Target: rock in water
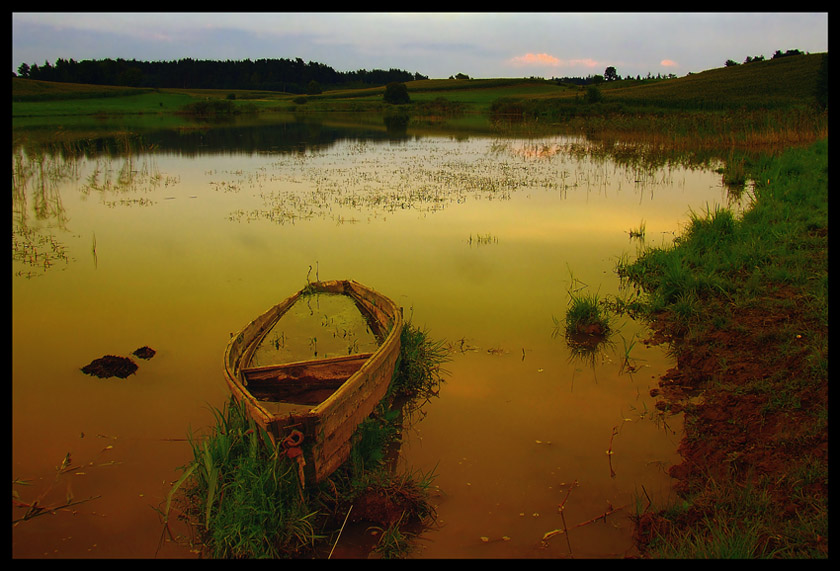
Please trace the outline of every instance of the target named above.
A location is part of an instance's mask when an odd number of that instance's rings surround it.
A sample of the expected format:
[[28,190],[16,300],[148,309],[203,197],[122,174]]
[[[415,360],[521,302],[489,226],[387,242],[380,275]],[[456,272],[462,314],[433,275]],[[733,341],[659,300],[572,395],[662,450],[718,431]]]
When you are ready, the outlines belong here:
[[144,346],[132,352],[136,357],[147,360],[152,358],[156,353],[156,351],[147,346]]
[[101,378],[106,378],[114,376],[121,378],[125,378],[134,373],[138,367],[132,360],[125,357],[106,355],[93,361],[81,369],[84,373]]

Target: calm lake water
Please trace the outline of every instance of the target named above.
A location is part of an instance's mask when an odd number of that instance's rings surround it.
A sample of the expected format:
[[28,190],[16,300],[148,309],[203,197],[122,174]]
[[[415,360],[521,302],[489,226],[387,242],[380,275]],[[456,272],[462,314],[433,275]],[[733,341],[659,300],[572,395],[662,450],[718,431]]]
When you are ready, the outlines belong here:
[[[647,243],[669,242],[692,211],[727,202],[718,173],[675,166],[650,171],[619,165],[608,159],[568,153],[574,139],[473,136],[389,136],[383,132],[288,124],[270,127],[172,132],[147,137],[153,146],[124,155],[103,152],[72,159],[13,150],[12,373],[12,477],[19,502],[75,506],[13,525],[14,557],[195,557],[188,547],[165,541],[159,513],[171,485],[192,455],[187,436],[213,424],[213,412],[229,398],[222,376],[222,353],[231,333],[312,279],[355,279],[380,291],[402,305],[407,318],[453,348],[441,392],[406,429],[399,467],[436,474],[438,525],[419,539],[414,557],[526,558],[619,557],[632,553],[630,515],[649,498],[660,505],[672,497],[666,467],[678,461],[679,417],[660,418],[648,393],[671,363],[663,349],[643,346],[644,327],[619,317],[609,345],[593,359],[577,359],[553,326],[564,318],[571,288],[623,295],[613,269],[621,255],[634,256],[639,242],[627,234],[644,224]],[[105,354],[127,356],[145,345],[157,352],[126,379],[101,379],[83,374],[80,367]],[[354,556],[365,529],[348,530],[334,556]],[[571,531],[541,542],[544,534],[565,526]],[[623,370],[626,347],[637,371]],[[614,508],[609,518],[575,528]],[[13,506],[13,521],[25,512]]]

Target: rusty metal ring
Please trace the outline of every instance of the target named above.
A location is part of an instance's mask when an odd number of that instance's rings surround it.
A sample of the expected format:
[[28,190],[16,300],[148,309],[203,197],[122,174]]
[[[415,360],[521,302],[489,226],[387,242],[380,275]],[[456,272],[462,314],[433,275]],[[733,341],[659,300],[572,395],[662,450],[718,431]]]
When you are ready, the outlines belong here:
[[295,447],[300,446],[304,439],[304,436],[302,432],[298,430],[294,430],[283,440],[282,445],[286,448]]

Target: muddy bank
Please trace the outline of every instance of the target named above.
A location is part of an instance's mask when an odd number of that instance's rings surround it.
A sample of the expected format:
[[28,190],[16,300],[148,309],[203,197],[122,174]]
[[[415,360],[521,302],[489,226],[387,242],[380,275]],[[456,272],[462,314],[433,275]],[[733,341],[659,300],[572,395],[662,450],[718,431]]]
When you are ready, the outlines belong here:
[[662,313],[651,323],[654,333],[648,343],[670,343],[676,355],[677,365],[661,377],[660,388],[653,391],[659,410],[684,413],[685,433],[678,450],[683,460],[668,471],[675,480],[675,488],[687,509],[644,513],[638,520],[635,539],[643,555],[659,536],[674,538],[697,532],[710,518],[720,518],[719,506],[733,502],[740,493],[760,495],[768,512],[761,517],[770,524],[761,532],[760,549],[769,555],[796,545],[796,556],[806,553],[828,556],[828,538],[819,533],[819,526],[808,527],[808,522],[824,519],[828,497],[827,478],[806,478],[807,471],[827,470],[828,454],[827,405],[827,377],[813,379],[812,362],[814,336],[827,335],[824,326],[806,312],[807,301],[795,288],[779,286],[747,307],[733,307],[722,300],[707,300],[706,314],[727,317],[725,326],[696,327],[688,331],[682,322]]

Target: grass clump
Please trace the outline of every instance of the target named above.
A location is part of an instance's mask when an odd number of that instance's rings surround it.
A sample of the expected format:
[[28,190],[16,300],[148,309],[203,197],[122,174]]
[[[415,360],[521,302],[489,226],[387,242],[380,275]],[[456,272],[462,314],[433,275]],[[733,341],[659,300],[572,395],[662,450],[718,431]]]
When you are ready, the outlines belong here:
[[401,334],[401,351],[390,390],[392,398],[408,397],[419,400],[437,396],[442,379],[445,372],[442,367],[449,359],[448,352],[443,341],[432,339],[428,331],[408,322],[404,324]]
[[552,337],[564,337],[573,357],[594,364],[598,354],[606,345],[612,332],[612,312],[610,300],[601,298],[599,294],[587,291],[587,286],[572,276],[568,293],[569,299],[565,317],[562,322],[553,316],[554,328],[552,332]]
[[217,421],[207,438],[191,439],[194,458],[184,472],[192,475],[185,490],[185,514],[191,522],[206,555],[213,558],[272,558],[287,557],[312,548],[318,537],[313,528],[314,513],[308,506],[298,479],[296,464],[282,455],[266,433],[247,414],[245,408],[231,399],[222,411],[214,411]]
[[584,335],[606,337],[610,331],[610,319],[598,294],[589,292],[570,292],[570,305],[566,313],[565,322],[565,331],[568,336],[577,336]]
[[[568,290],[569,302],[564,321],[564,332],[567,340],[586,344],[595,343],[605,340],[611,332],[611,319],[606,300],[601,299],[598,293],[589,292],[585,284],[570,274],[570,285]],[[556,336],[560,329],[559,321],[554,317],[555,327],[554,333]]]

